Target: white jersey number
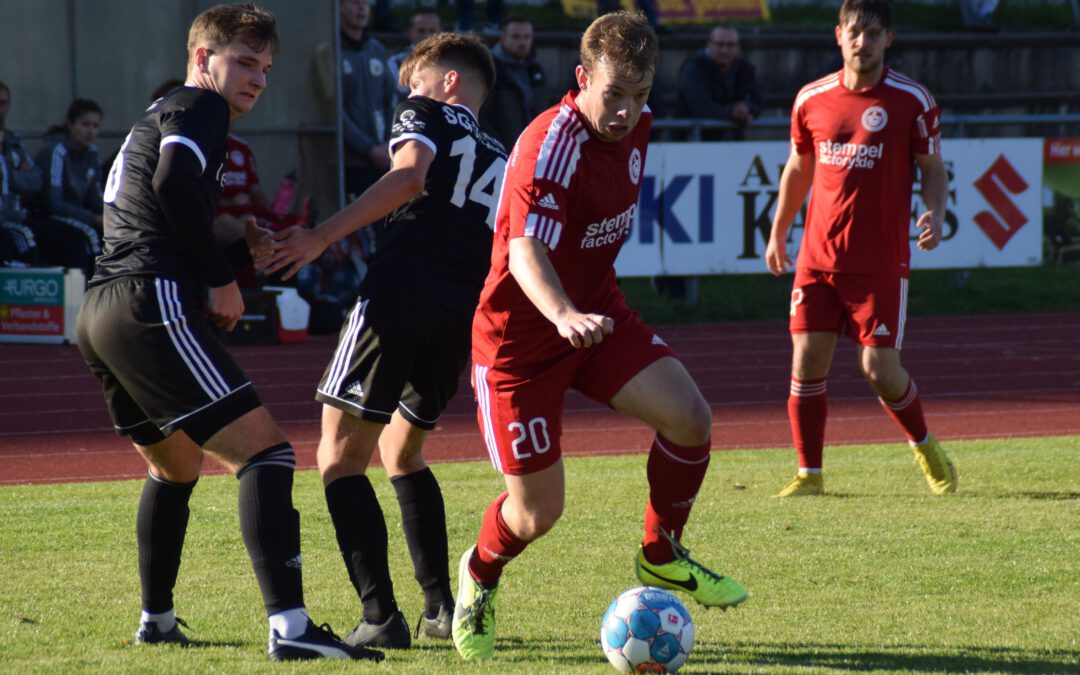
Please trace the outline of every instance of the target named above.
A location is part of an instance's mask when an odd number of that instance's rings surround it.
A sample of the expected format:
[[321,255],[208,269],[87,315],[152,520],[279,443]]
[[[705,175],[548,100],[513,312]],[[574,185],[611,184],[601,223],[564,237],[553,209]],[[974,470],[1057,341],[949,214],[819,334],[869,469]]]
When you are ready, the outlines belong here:
[[476,140],[470,136],[465,136],[452,143],[450,156],[460,156],[459,170],[450,201],[454,206],[461,207],[465,205],[466,198],[487,208],[486,224],[493,230],[498,200],[500,194],[506,161],[498,156],[481,175],[473,179],[473,174],[476,156]]

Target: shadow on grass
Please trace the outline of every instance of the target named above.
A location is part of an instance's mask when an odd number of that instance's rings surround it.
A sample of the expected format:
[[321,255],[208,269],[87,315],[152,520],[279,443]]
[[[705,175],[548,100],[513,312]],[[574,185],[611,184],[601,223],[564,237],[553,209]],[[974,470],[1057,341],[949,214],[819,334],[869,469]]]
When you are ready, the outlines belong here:
[[1075,668],[1080,664],[1080,650],[1064,650],[1042,651],[1011,647],[972,647],[938,648],[937,652],[919,645],[904,645],[878,650],[861,649],[844,644],[782,644],[743,642],[726,645],[696,645],[687,663],[687,668],[694,671],[715,672],[741,665],[760,667],[777,666],[860,671],[879,670],[967,672],[1034,673],[1059,672]]
[[1080,492],[1068,491],[1046,491],[1042,492],[1022,492],[1011,495],[1007,495],[1027,499],[1047,501],[1061,501],[1080,500]]

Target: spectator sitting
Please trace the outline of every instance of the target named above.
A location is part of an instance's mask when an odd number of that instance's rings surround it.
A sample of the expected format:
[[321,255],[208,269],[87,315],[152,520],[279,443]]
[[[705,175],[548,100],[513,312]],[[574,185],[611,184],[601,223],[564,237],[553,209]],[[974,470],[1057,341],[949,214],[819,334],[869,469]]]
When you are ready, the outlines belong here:
[[703,140],[741,140],[745,138],[745,129],[761,113],[762,105],[753,65],[739,57],[739,36],[735,29],[723,26],[712,29],[705,48],[694,53],[682,64],[678,80],[678,93],[683,112],[687,117],[733,121],[738,127],[734,129],[706,130],[702,135]]
[[95,144],[103,115],[101,107],[95,102],[87,99],[75,99],[68,108],[64,124],[49,128],[46,143],[37,155],[37,163],[44,168],[46,183],[43,193],[43,218],[31,223],[38,245],[42,263],[83,269],[89,279],[95,256],[101,253],[101,236],[103,216],[103,201],[102,190],[98,179],[101,169]]
[[41,172],[25,150],[18,135],[6,128],[6,119],[10,109],[11,95],[7,85],[0,81],[0,265],[16,264],[25,265],[34,265],[38,263],[38,252],[33,232],[25,223],[26,210],[22,207],[25,200],[39,196],[42,185]]
[[[416,44],[428,37],[442,32],[441,20],[438,13],[433,9],[421,9],[413,14],[406,35],[410,41],[409,45],[401,51],[389,57],[387,62],[390,74],[394,80],[398,82],[398,73],[402,62],[412,51]],[[398,83],[398,93],[401,98],[407,98],[410,90]]]
[[492,50],[496,68],[496,80],[480,111],[480,122],[482,127],[501,141],[508,150],[512,148],[521,132],[527,125],[547,104],[538,98],[544,84],[544,70],[533,54],[533,25],[528,19],[520,16],[511,16],[503,24],[499,41]]

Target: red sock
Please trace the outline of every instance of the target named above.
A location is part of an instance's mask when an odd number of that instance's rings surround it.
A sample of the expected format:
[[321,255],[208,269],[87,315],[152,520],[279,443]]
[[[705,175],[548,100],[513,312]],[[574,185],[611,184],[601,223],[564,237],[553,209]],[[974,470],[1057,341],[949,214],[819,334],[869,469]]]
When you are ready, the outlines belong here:
[[475,550],[469,564],[469,570],[473,577],[483,586],[491,588],[497,585],[504,566],[523,551],[529,543],[516,536],[508,527],[501,513],[501,508],[509,493],[503,493],[491,503],[485,512]]
[[660,533],[661,529],[679,540],[709,464],[711,440],[699,446],[680,446],[657,434],[650,451],[647,466],[647,475],[649,486],[649,499],[645,516],[645,534],[643,546],[646,559],[655,564],[662,564],[673,560],[672,548],[666,538]]
[[928,431],[917,389],[913,379],[909,379],[909,383],[906,392],[899,400],[891,401],[878,397],[886,413],[902,428],[910,442],[919,443],[925,441],[928,435]]
[[800,380],[792,377],[788,402],[788,413],[800,470],[813,470],[820,471],[822,467],[825,430],[828,408],[826,386],[826,379]]

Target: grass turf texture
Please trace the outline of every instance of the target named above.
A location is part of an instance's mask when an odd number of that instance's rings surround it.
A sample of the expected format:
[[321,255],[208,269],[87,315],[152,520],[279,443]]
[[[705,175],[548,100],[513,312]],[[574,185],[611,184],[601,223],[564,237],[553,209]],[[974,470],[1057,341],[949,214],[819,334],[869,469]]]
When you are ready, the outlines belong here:
[[[1080,545],[1080,497],[1074,472],[1080,437],[958,442],[947,445],[961,472],[961,493],[945,498],[930,497],[904,445],[832,447],[827,450],[827,497],[793,500],[770,498],[794,472],[792,451],[717,452],[684,539],[698,558],[743,581],[751,589],[749,602],[726,614],[687,602],[697,626],[697,644],[683,672],[976,671],[1059,673],[1080,669],[1080,577],[1075,566]],[[132,646],[139,600],[133,513],[141,486],[137,481],[0,488],[0,672],[164,672],[343,671],[355,665],[273,665],[265,661],[265,619],[237,529],[234,478],[205,477],[197,486],[177,596],[178,612],[193,625],[194,648]],[[599,617],[618,592],[637,584],[631,572],[646,490],[643,456],[569,459],[566,514],[553,533],[538,542],[508,568],[499,600],[497,655],[486,672],[611,672],[598,647]],[[294,496],[302,515],[307,602],[315,617],[345,634],[359,617],[359,605],[339,558],[316,472],[299,472]],[[472,543],[485,504],[502,489],[501,478],[484,462],[436,465],[447,503],[453,570],[460,552]],[[395,497],[384,475],[377,469],[372,477],[388,516],[398,600],[411,623],[422,605],[402,538]],[[476,672],[458,658],[450,643],[421,640],[412,651],[391,651],[383,665],[362,668],[387,672]]]
[[[1080,265],[1003,268],[976,268],[968,270],[915,270],[911,272],[907,316],[1048,312],[1075,312],[1077,308],[1077,290],[1080,286]],[[619,281],[631,307],[637,309],[648,324],[658,324],[748,320],[787,320],[793,275],[789,273],[781,277],[766,275],[720,275],[699,277],[698,303],[670,299],[658,294],[649,278],[626,278]]]

